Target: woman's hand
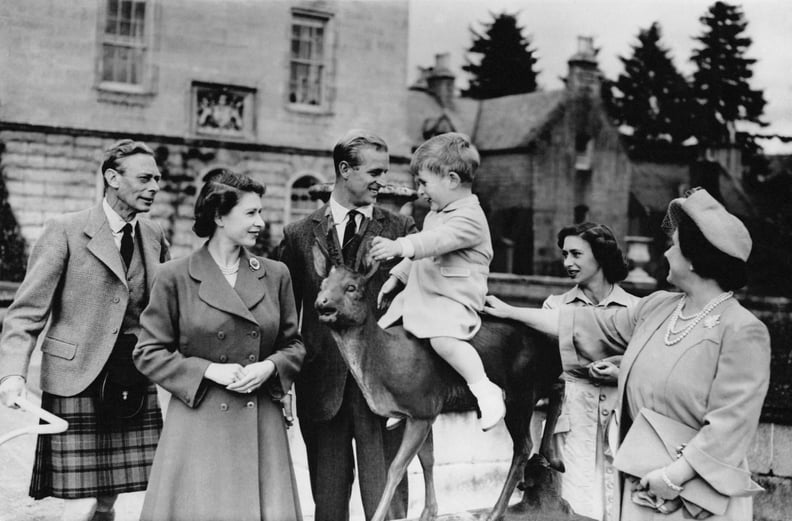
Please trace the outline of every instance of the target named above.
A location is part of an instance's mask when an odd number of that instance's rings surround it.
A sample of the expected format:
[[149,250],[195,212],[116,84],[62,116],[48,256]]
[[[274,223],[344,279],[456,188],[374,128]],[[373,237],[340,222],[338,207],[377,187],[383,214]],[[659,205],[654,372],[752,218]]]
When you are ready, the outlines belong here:
[[385,238],[386,237],[376,236],[372,241],[370,252],[372,258],[377,261],[381,261],[396,257],[402,257],[402,248],[400,244],[393,240]]
[[606,359],[590,363],[588,366],[588,371],[591,378],[598,381],[608,383],[613,383],[618,381],[619,366]]
[[204,377],[221,385],[227,386],[243,377],[243,367],[239,364],[233,363],[229,364],[211,363],[207,368],[204,374]]
[[499,318],[505,318],[507,319],[512,318],[513,307],[493,295],[486,295],[483,313]]
[[250,393],[258,388],[272,376],[276,368],[274,363],[270,360],[264,360],[264,361],[253,363],[242,368],[242,376],[236,381],[226,386],[227,390],[245,394]]
[[681,491],[682,490],[676,490],[668,486],[663,476],[666,471],[666,468],[660,468],[652,471],[642,478],[639,485],[656,497],[666,500],[672,500],[678,497]]

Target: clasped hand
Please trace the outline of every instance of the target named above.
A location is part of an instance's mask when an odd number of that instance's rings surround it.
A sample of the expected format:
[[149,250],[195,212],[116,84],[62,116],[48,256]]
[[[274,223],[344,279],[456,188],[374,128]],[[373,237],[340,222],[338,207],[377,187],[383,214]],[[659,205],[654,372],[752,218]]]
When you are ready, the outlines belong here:
[[240,393],[250,393],[258,388],[271,377],[275,370],[275,364],[270,360],[265,360],[244,366],[235,363],[227,364],[212,363],[207,369],[205,373],[206,378],[224,386],[227,390]]

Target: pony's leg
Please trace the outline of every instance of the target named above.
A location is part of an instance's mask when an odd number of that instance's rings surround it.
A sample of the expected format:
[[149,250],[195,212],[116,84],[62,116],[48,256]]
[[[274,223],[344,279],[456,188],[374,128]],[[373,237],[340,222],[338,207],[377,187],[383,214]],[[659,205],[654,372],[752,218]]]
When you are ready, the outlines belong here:
[[548,463],[550,468],[563,473],[565,469],[563,461],[560,457],[557,444],[558,442],[554,434],[557,422],[560,415],[565,393],[565,382],[560,378],[550,386],[550,390],[545,424],[540,445],[539,453]]
[[408,465],[418,452],[431,429],[434,419],[422,420],[407,418],[401,445],[388,470],[386,485],[377,508],[371,521],[385,521],[389,507],[397,486],[404,475]]
[[503,518],[513,491],[523,475],[523,471],[531,452],[532,446],[529,431],[530,419],[533,411],[532,400],[521,400],[517,402],[507,402],[507,410],[505,418],[505,423],[513,442],[513,456],[506,480],[496,503],[485,521],[499,521]]
[[418,457],[422,467],[425,491],[425,495],[424,508],[418,521],[431,521],[436,518],[438,510],[436,495],[433,478],[434,457],[433,434],[430,429],[425,441],[418,452]]

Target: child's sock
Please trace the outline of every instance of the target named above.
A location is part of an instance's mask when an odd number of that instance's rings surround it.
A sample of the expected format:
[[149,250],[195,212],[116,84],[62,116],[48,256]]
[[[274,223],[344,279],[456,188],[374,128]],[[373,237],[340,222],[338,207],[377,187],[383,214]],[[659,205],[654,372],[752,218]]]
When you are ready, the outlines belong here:
[[486,377],[476,382],[468,385],[472,393],[477,400],[481,414],[480,423],[482,430],[487,431],[496,425],[505,415],[506,410],[501,388],[496,385]]

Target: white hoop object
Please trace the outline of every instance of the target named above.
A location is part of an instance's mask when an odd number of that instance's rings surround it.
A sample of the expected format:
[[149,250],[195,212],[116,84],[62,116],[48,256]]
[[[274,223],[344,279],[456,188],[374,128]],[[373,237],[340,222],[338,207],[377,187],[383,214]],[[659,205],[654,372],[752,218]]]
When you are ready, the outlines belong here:
[[68,428],[68,422],[21,397],[17,397],[14,402],[22,409],[33,414],[39,418],[47,422],[46,424],[34,424],[29,426],[14,430],[0,437],[0,445],[16,437],[28,434],[54,434],[66,431]]

